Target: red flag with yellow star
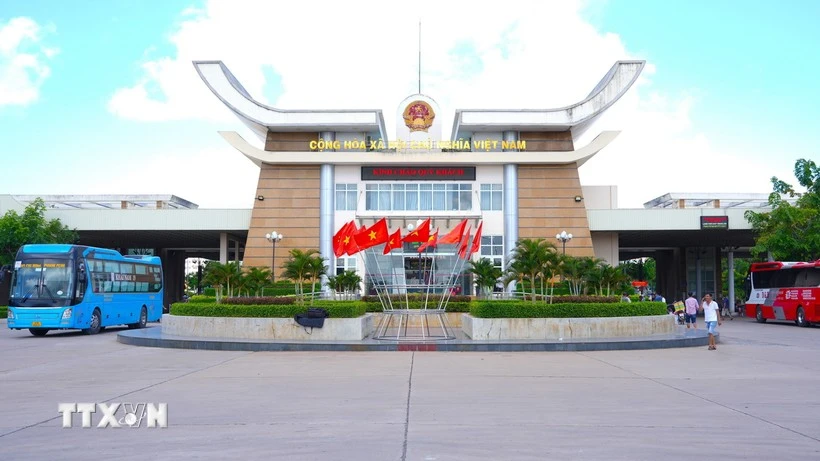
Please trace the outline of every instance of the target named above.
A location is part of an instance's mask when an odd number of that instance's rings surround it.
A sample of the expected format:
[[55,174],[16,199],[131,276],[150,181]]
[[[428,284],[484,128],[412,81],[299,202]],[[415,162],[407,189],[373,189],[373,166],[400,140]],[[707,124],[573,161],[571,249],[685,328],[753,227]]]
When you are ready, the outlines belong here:
[[468,219],[464,219],[452,230],[444,236],[437,242],[441,243],[460,244],[462,240],[463,234],[468,221]]
[[354,239],[360,251],[362,251],[373,246],[388,242],[388,229],[386,219],[382,218],[372,226],[354,236]]
[[333,238],[333,249],[335,257],[340,257],[346,253],[346,248],[351,238],[352,231],[356,230],[354,221],[351,221],[342,226]]
[[403,242],[425,242],[429,239],[430,231],[430,218],[425,219],[418,227],[403,238]]
[[383,254],[388,254],[394,249],[403,247],[402,246],[401,229],[399,228],[390,236],[385,246]]
[[348,255],[352,256],[359,252],[360,250],[356,243],[355,239],[355,235],[366,230],[366,226],[362,225],[360,229],[357,230],[355,222],[351,221],[350,231],[344,240],[345,244],[345,251]]
[[429,236],[427,241],[421,245],[419,246],[418,251],[419,253],[425,250],[426,248],[431,247],[436,247],[437,243],[438,231],[439,233],[438,228],[435,233]]

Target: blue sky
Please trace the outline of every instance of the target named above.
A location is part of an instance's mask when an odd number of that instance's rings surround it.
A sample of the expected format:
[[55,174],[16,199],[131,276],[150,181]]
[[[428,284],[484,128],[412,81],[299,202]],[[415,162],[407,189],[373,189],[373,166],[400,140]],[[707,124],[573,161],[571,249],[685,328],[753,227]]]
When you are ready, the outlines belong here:
[[[423,19],[423,89],[451,112],[457,108],[557,107],[583,98],[616,59],[646,59],[648,66],[641,80],[596,129],[622,128],[619,139],[581,169],[582,184],[618,184],[621,206],[634,207],[666,192],[770,192],[769,176],[777,175],[792,181],[791,169],[796,158],[819,158],[817,121],[820,117],[817,50],[820,33],[814,22],[820,15],[820,2],[662,2],[637,0],[514,4],[501,13],[435,3],[421,4],[418,17],[365,3],[358,11],[380,11],[383,17],[364,22],[353,3],[339,11],[305,2],[295,5],[214,0],[149,2],[126,1],[84,2],[67,9],[61,1],[0,2],[0,150],[6,171],[0,194],[80,194],[161,193],[178,195],[203,207],[251,207],[258,169],[219,138],[217,130],[236,130],[251,141],[251,135],[207,91],[190,64],[192,59],[223,59],[253,96],[284,108],[383,108],[390,125],[397,103],[415,90],[416,26]],[[21,56],[36,64],[21,71]],[[310,27],[291,18],[310,17]]]

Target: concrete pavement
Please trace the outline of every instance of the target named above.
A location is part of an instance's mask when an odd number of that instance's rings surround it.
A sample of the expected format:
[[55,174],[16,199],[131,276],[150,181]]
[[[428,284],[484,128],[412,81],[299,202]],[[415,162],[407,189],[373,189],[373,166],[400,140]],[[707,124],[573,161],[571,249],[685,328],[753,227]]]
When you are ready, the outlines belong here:
[[[231,352],[146,348],[118,344],[114,328],[95,336],[51,332],[41,339],[0,325],[0,459],[83,459],[113,456],[119,459],[439,460],[648,459],[820,459],[820,360],[820,328],[799,328],[789,324],[757,324],[747,318],[724,322],[718,351],[707,351],[705,347],[638,351],[481,353],[435,352]],[[77,414],[72,428],[64,428],[56,406],[62,402],[167,402],[168,428],[82,428]]]

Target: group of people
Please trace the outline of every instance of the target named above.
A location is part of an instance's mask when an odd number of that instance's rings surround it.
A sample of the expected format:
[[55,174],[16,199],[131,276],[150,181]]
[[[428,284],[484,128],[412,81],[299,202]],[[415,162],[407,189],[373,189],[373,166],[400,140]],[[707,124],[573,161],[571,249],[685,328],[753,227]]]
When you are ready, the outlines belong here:
[[723,320],[720,306],[713,299],[711,293],[706,293],[700,303],[696,298],[694,292],[690,292],[688,298],[684,301],[685,311],[685,321],[687,329],[691,327],[697,329],[697,314],[700,310],[704,312],[704,318],[708,332],[709,340],[709,350],[716,350],[716,344],[714,336],[716,326],[721,325]]

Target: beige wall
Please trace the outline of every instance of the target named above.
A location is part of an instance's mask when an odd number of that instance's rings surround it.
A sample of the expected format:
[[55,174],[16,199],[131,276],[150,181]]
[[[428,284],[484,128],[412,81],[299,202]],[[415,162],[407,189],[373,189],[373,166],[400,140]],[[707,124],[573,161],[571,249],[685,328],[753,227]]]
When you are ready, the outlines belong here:
[[568,165],[540,165],[536,166],[520,165],[518,182],[519,188],[519,238],[544,238],[557,246],[561,251],[561,243],[555,240],[555,235],[563,231],[573,234],[573,239],[566,244],[566,254],[577,256],[594,256],[592,241],[584,202],[575,202],[574,196],[583,196],[576,164]]
[[592,232],[591,236],[594,248],[595,257],[605,260],[610,266],[617,266],[619,262],[619,237],[617,232]]
[[319,249],[319,220],[320,166],[283,166],[263,164],[260,173],[256,195],[264,197],[262,201],[256,200],[253,208],[243,264],[247,267],[271,267],[272,245],[265,238],[265,234],[275,230],[285,236],[276,246],[275,274],[278,278],[282,271],[281,267],[291,249]]

